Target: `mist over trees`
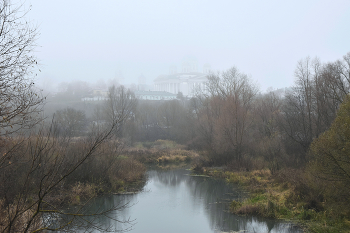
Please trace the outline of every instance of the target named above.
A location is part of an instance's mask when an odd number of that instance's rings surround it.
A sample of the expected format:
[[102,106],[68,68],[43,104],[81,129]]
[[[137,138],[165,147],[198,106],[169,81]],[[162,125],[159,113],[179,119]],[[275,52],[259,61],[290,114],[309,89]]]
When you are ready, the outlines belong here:
[[[265,161],[273,172],[287,166],[298,167],[303,166],[309,161],[308,152],[312,142],[330,127],[335,118],[340,105],[348,94],[350,89],[350,52],[341,59],[334,62],[323,63],[317,58],[312,59],[308,57],[299,61],[295,68],[295,85],[284,89],[261,93],[254,82],[245,74],[234,67],[220,73],[211,73],[203,90],[199,90],[195,96],[190,98],[179,95],[177,99],[167,101],[137,100],[131,91],[122,86],[116,86],[109,89],[108,100],[92,101],[71,100],[67,103],[78,111],[85,112],[84,126],[85,131],[93,126],[108,124],[117,112],[114,105],[109,101],[113,99],[114,104],[122,106],[126,104],[132,106],[128,116],[123,122],[118,137],[124,140],[130,146],[139,141],[154,141],[160,139],[169,139],[185,145],[189,148],[207,152],[208,158],[207,165],[220,165],[227,164],[248,169],[258,160]],[[118,101],[119,96],[124,96],[127,102],[123,103]],[[80,130],[80,135],[84,135],[84,129]]]
[[[125,138],[129,146],[138,141],[154,141],[160,139],[169,139],[186,145],[190,148],[206,151],[211,157],[210,162],[217,165],[230,162],[246,163],[254,158],[260,157],[267,161],[273,169],[278,169],[287,164],[300,166],[308,162],[307,154],[312,141],[328,129],[334,120],[340,105],[350,89],[350,52],[341,59],[335,62],[321,63],[318,58],[312,59],[308,57],[299,61],[295,66],[295,85],[286,89],[261,93],[254,82],[245,74],[235,67],[217,74],[210,74],[204,90],[199,90],[195,96],[190,98],[179,95],[177,99],[166,101],[138,100],[131,91],[122,86],[115,86],[110,88],[106,100],[94,101],[82,101],[83,94],[79,94],[79,88],[69,91],[80,97],[72,98],[66,102],[59,98],[60,92],[52,99],[52,103],[46,112],[52,114],[56,112],[57,121],[60,122],[64,111],[63,102],[76,110],[85,113],[85,118],[79,122],[85,126],[78,126],[86,130],[94,125],[108,124],[118,112],[115,108],[120,105],[122,109],[125,104],[132,106],[127,118],[122,122],[123,128],[118,137]],[[124,103],[117,100],[121,96],[128,101]],[[69,95],[66,89],[61,94]],[[84,130],[79,130],[80,135],[84,135]],[[76,86],[72,83],[65,86]],[[72,123],[66,122],[66,127]]]
[[[91,215],[82,208],[63,210],[63,205],[80,203],[80,197],[91,198],[100,193],[116,193],[124,189],[125,183],[138,182],[144,178],[146,167],[136,157],[121,155],[125,148],[132,149],[140,157],[144,156],[135,145],[140,142],[144,143],[165,140],[175,141],[186,149],[196,151],[197,156],[192,165],[198,172],[207,167],[223,167],[228,170],[249,171],[268,168],[273,176],[284,170],[299,172],[294,184],[308,200],[308,205],[318,208],[318,203],[327,202],[339,212],[339,216],[350,216],[350,126],[350,52],[335,62],[322,63],[318,58],[304,58],[296,64],[294,73],[295,81],[292,87],[262,93],[251,78],[234,66],[227,70],[208,74],[206,84],[191,97],[178,93],[175,100],[147,100],[137,99],[135,93],[138,88],[135,84],[128,88],[120,84],[117,77],[106,82],[102,79],[93,84],[83,81],[61,82],[54,93],[44,90],[40,91],[35,83],[35,74],[40,71],[34,51],[37,47],[38,28],[26,20],[23,5],[17,5],[7,0],[0,0],[0,232],[18,232],[75,231],[76,227],[83,226],[85,230],[113,231],[99,228],[99,224],[88,220]],[[109,212],[128,207],[115,205],[109,210],[93,213],[97,216],[107,216]],[[124,223],[131,221],[113,218],[112,220]],[[55,219],[64,219],[59,224]]]
[[[178,93],[176,100],[138,100],[134,92],[113,80],[107,84],[103,82],[92,84],[82,81],[60,84],[57,92],[45,98],[36,88],[34,78],[38,63],[32,52],[36,46],[37,29],[25,21],[21,9],[4,0],[0,6],[0,150],[0,231],[5,232],[23,231],[66,230],[70,220],[57,226],[42,216],[68,215],[58,210],[63,201],[62,195],[79,182],[88,183],[100,182],[102,188],[115,190],[121,187],[124,181],[133,181],[141,177],[145,169],[137,160],[119,160],[120,151],[125,147],[133,147],[136,142],[149,142],[161,139],[174,141],[202,154],[194,163],[195,167],[223,166],[240,171],[269,168],[273,175],[284,169],[304,169],[322,184],[316,190],[323,194],[312,198],[319,201],[327,199],[344,212],[349,210],[350,159],[349,152],[350,133],[349,132],[350,52],[335,62],[323,63],[317,58],[312,59],[308,57],[296,63],[294,86],[281,90],[273,90],[262,94],[251,78],[236,67],[217,73],[210,73],[203,89],[190,98]],[[81,213],[67,213],[77,219],[87,216]],[[129,169],[136,169],[139,173],[131,174]]]
[[[336,117],[339,108],[350,89],[350,52],[335,62],[322,63],[319,58],[303,58],[295,66],[295,82],[293,87],[261,93],[252,79],[234,66],[228,70],[208,75],[208,81],[203,90],[198,90],[196,95],[190,98],[179,94],[175,100],[137,100],[131,90],[119,85],[110,89],[108,98],[97,101],[83,101],[77,98],[65,102],[55,97],[51,106],[62,108],[62,103],[66,103],[72,108],[85,113],[83,130],[72,130],[78,132],[75,136],[84,136],[90,127],[108,125],[114,114],[118,114],[109,100],[119,96],[124,95],[126,102],[120,104],[116,98],[114,104],[121,105],[130,103],[130,111],[121,125],[121,129],[117,136],[125,145],[132,146],[136,142],[154,141],[160,139],[172,140],[185,145],[190,149],[201,151],[206,154],[206,159],[199,162],[205,166],[218,165],[226,165],[237,168],[249,170],[256,166],[268,166],[273,173],[287,167],[301,168],[310,162],[309,150],[312,142],[330,128]],[[54,113],[54,108],[46,112]]]
[[[119,152],[119,141],[113,138],[122,130],[125,119],[129,118],[132,108],[128,101],[129,92],[121,92],[125,94],[109,96],[110,102],[116,101],[117,110],[113,111],[113,116],[105,126],[99,128],[92,125],[88,129],[85,112],[72,108],[56,109],[55,117],[45,118],[45,111],[43,107],[45,100],[40,91],[35,88],[34,78],[38,63],[34,54],[37,36],[37,28],[25,19],[26,12],[21,4],[16,4],[6,0],[1,0],[0,6],[0,155],[0,232],[28,232],[57,231],[61,230],[74,232],[76,226],[83,226],[86,230],[98,227],[98,223],[91,222],[86,218],[91,215],[80,209],[67,212],[61,209],[65,203],[74,201],[75,196],[69,201],[69,189],[91,198],[95,195],[94,182],[95,177],[103,184],[101,188],[113,190],[119,188],[120,179],[126,179],[130,182],[141,179],[144,174],[145,169],[143,165],[130,159],[121,162],[117,160]],[[125,206],[114,206],[109,210],[93,213],[97,216],[108,214],[112,210],[123,209]],[[83,96],[84,85],[78,85],[80,92],[74,91],[71,95]],[[91,176],[91,172],[105,171],[94,177]],[[129,171],[138,170],[131,175],[125,170],[127,166]],[[66,99],[76,101],[76,97]],[[121,222],[130,223],[129,219]],[[70,93],[68,88],[65,93]],[[58,223],[57,219],[63,220]]]

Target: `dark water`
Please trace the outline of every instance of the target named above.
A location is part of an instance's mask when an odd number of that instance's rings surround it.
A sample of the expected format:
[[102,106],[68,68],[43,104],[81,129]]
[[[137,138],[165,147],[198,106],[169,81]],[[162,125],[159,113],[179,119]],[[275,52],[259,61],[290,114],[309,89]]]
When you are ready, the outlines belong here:
[[[177,170],[159,171],[154,170],[148,171],[149,180],[141,193],[130,195],[114,195],[97,198],[89,207],[89,213],[100,212],[118,204],[120,205],[128,203],[132,206],[119,211],[114,211],[102,217],[87,219],[102,228],[90,229],[89,232],[99,232],[101,229],[108,228],[113,231],[129,228],[131,233],[199,233],[241,232],[250,233],[257,232],[296,233],[302,231],[289,223],[268,219],[246,216],[237,216],[227,212],[228,204],[229,200],[242,198],[245,194],[236,186],[226,184],[225,181],[211,178],[188,176],[190,172],[184,169]],[[114,218],[122,221],[129,220],[134,220],[133,225],[120,223],[113,220]],[[83,230],[76,229],[77,232]]]

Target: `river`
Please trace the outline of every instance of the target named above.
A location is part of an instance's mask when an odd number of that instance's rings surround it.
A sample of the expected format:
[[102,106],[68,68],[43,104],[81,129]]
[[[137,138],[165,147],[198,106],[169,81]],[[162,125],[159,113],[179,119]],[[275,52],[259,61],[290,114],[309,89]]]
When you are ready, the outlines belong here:
[[[190,176],[190,171],[183,169],[178,169],[174,170],[150,170],[147,172],[148,176],[148,180],[142,192],[137,194],[125,195],[113,195],[96,198],[89,206],[89,212],[100,212],[118,204],[118,205],[129,203],[130,207],[118,211],[114,211],[105,216],[101,216],[95,219],[90,218],[89,221],[93,221],[100,229],[108,228],[113,231],[124,229],[129,229],[131,233],[216,233],[229,232],[262,233],[266,232],[275,233],[296,233],[303,232],[292,224],[278,220],[254,217],[250,216],[239,216],[231,214],[227,212],[228,204],[230,200],[244,198],[246,195],[237,185],[227,184],[224,180],[198,176]],[[112,219],[117,219],[123,221],[128,220],[132,220],[132,224],[125,224],[116,222]],[[90,229],[89,232],[100,232],[99,228],[94,229]],[[77,232],[86,232],[82,230],[76,229]]]

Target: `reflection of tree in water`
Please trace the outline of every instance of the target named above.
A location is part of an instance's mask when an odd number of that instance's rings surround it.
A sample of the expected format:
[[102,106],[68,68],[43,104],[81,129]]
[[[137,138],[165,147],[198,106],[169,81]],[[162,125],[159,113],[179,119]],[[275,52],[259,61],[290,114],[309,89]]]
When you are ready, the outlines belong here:
[[[129,213],[129,208],[136,203],[136,195],[110,195],[93,199],[88,205],[80,211],[81,214],[85,214],[87,215],[92,214],[93,216],[84,217],[83,219],[77,219],[74,221],[78,221],[75,229],[70,229],[70,231],[75,232],[100,232],[104,229],[107,229],[111,232],[116,232],[130,228],[134,223]],[[94,215],[94,214],[103,212],[107,211],[106,214],[104,215]],[[119,210],[109,211],[108,210],[112,208],[116,208]],[[131,221],[131,224],[123,223],[123,222]],[[78,209],[81,207],[77,206],[72,208]]]
[[147,173],[150,181],[151,180],[152,180],[156,182],[159,182],[167,186],[170,186],[175,187],[179,185],[183,182],[189,177],[185,175],[190,173],[190,171],[184,170],[152,170]]
[[[241,199],[245,196],[243,191],[239,189],[237,185],[228,185],[224,180],[202,177],[197,177],[189,176],[190,171],[184,170],[172,170],[168,171],[149,171],[149,178],[156,182],[159,182],[167,186],[176,187],[183,183],[185,184],[193,199],[192,204],[193,209],[203,206],[210,222],[211,228],[217,230],[216,232],[235,230],[233,231],[244,230],[247,232],[300,232],[298,229],[292,230],[289,224],[282,223],[278,223],[274,220],[270,220],[249,216],[239,216],[228,213],[227,209],[228,209],[229,200],[237,199]],[[201,205],[197,204],[201,201]]]
[[[125,222],[129,220],[133,220],[129,213],[130,211],[129,207],[130,207],[136,203],[136,195],[122,195],[114,196],[116,195],[111,195],[109,196],[104,197],[106,198],[101,198],[97,199],[93,206],[95,207],[92,209],[90,209],[93,214],[93,211],[99,211],[99,209],[105,209],[105,210],[114,206],[117,206],[122,207],[119,211],[115,211],[108,213],[108,216],[100,219],[104,221],[103,223],[109,226],[113,226],[115,230],[120,230],[129,228],[132,225],[118,222],[112,219],[117,219],[118,221]],[[124,205],[127,208],[123,208]]]

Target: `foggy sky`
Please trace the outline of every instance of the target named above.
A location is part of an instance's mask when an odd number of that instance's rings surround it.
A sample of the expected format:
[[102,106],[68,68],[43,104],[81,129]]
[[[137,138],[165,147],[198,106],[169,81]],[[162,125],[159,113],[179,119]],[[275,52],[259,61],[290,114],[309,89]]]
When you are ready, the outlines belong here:
[[40,27],[40,35],[38,41],[37,55],[41,64],[41,71],[38,75],[39,81],[52,82],[79,80],[94,82],[100,79],[113,79],[120,71],[124,77],[124,83],[137,83],[139,75],[143,74],[149,84],[160,74],[168,74],[170,65],[176,65],[179,71],[183,60],[189,57],[194,58],[198,61],[198,71],[202,71],[203,63],[209,63],[213,70],[224,70],[234,66],[243,72],[249,74],[259,85],[262,91],[269,87],[278,88],[292,86],[294,79],[294,70],[298,61],[308,56],[318,56],[322,62],[333,61],[340,58],[350,51],[350,0],[280,1],[252,1],[162,0],[98,0],[27,0],[25,4],[33,7],[27,17]]

